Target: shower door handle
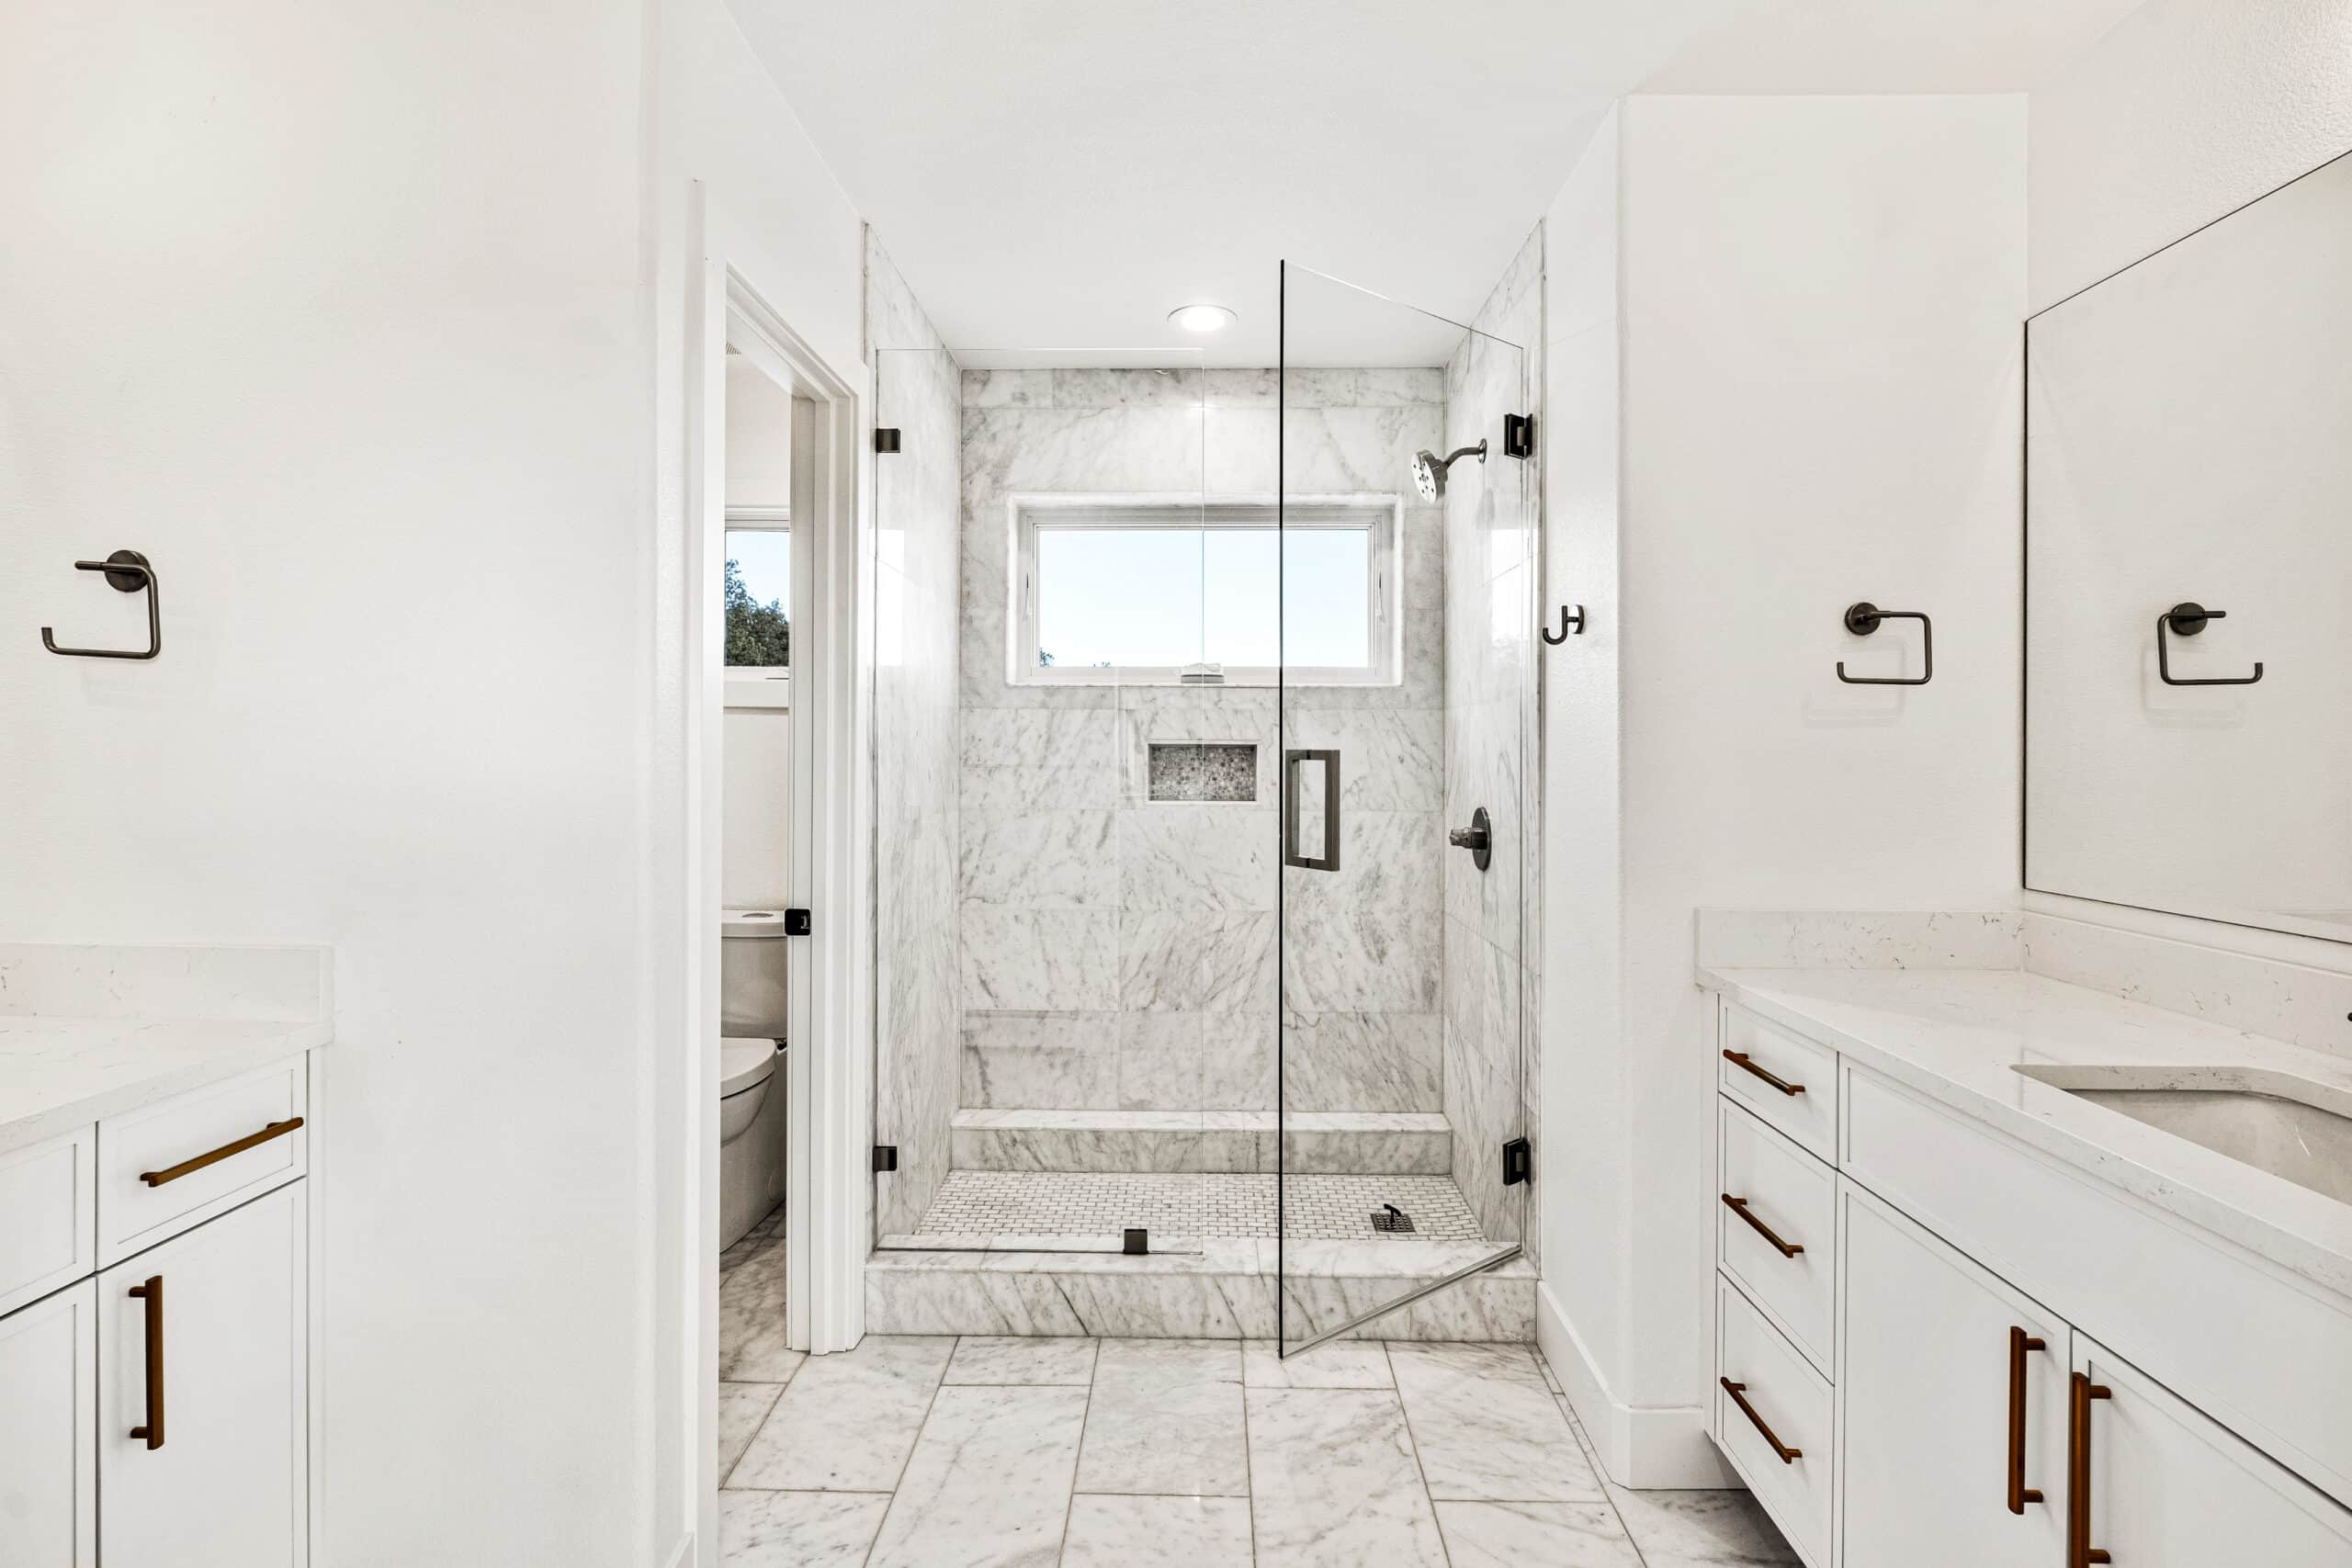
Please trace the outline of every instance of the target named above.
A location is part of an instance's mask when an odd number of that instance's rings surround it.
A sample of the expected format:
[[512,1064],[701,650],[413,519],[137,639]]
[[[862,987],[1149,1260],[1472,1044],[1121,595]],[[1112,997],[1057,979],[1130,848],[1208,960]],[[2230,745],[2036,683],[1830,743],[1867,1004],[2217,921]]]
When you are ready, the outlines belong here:
[[[1284,751],[1283,864],[1305,869],[1335,872],[1340,868],[1340,750],[1302,749]],[[1319,857],[1301,853],[1299,846],[1301,810],[1300,766],[1304,762],[1317,762],[1323,767],[1323,852]]]

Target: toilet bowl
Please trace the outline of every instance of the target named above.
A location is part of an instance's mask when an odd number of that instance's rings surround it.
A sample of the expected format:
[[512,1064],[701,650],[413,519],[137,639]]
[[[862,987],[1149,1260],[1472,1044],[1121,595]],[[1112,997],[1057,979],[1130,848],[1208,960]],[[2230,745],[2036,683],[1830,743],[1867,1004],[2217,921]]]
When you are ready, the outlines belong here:
[[751,1127],[766,1100],[768,1084],[782,1053],[775,1041],[766,1038],[723,1037],[721,1041],[721,1084],[720,1118],[722,1145],[731,1143]]

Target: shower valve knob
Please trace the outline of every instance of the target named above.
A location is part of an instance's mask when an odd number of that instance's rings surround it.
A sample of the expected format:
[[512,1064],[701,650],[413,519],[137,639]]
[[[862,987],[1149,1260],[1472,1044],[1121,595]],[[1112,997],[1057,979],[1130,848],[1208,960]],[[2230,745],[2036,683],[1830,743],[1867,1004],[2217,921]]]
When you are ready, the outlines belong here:
[[1485,807],[1479,807],[1474,812],[1469,827],[1449,829],[1448,841],[1452,846],[1470,850],[1476,868],[1482,872],[1487,869],[1491,857],[1491,841],[1490,820]]

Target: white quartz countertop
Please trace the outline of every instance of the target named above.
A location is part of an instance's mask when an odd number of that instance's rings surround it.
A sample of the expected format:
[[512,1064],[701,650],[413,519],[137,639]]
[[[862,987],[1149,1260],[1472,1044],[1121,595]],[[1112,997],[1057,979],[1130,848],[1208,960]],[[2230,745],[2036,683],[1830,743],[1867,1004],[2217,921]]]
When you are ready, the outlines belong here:
[[2352,1207],[2012,1070],[2019,1064],[2198,1070],[2171,1078],[2185,1086],[2276,1092],[2263,1075],[2280,1072],[2320,1086],[2322,1099],[2352,1114],[2352,1061],[2018,969],[1901,970],[1711,968],[1702,965],[1698,980],[1773,1021],[1832,1045],[1870,1069],[2337,1292],[2352,1296]]
[[38,1143],[80,1126],[230,1077],[328,1042],[332,1027],[323,1021],[227,1020],[218,1018],[0,1016],[0,1154]]

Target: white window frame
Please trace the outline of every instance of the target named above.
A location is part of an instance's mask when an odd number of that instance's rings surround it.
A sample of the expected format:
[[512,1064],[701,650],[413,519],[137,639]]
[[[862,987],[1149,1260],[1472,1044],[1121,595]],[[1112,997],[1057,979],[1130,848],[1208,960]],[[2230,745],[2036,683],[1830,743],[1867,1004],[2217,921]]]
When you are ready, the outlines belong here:
[[[729,708],[790,708],[790,666],[723,666],[725,677],[725,705]],[[790,506],[729,506],[725,507],[722,536],[739,532],[774,532],[790,536]]]
[[[1270,528],[1278,519],[1276,498],[1267,494],[1208,497],[1149,493],[1015,493],[1007,500],[1009,580],[1007,679],[1013,685],[1193,685],[1180,666],[1040,666],[1036,574],[1038,533],[1041,527]],[[1393,492],[1291,496],[1279,513],[1284,532],[1324,527],[1367,528],[1372,557],[1367,573],[1369,666],[1224,666],[1220,686],[1271,687],[1275,685],[1392,686],[1402,685],[1403,497]]]

